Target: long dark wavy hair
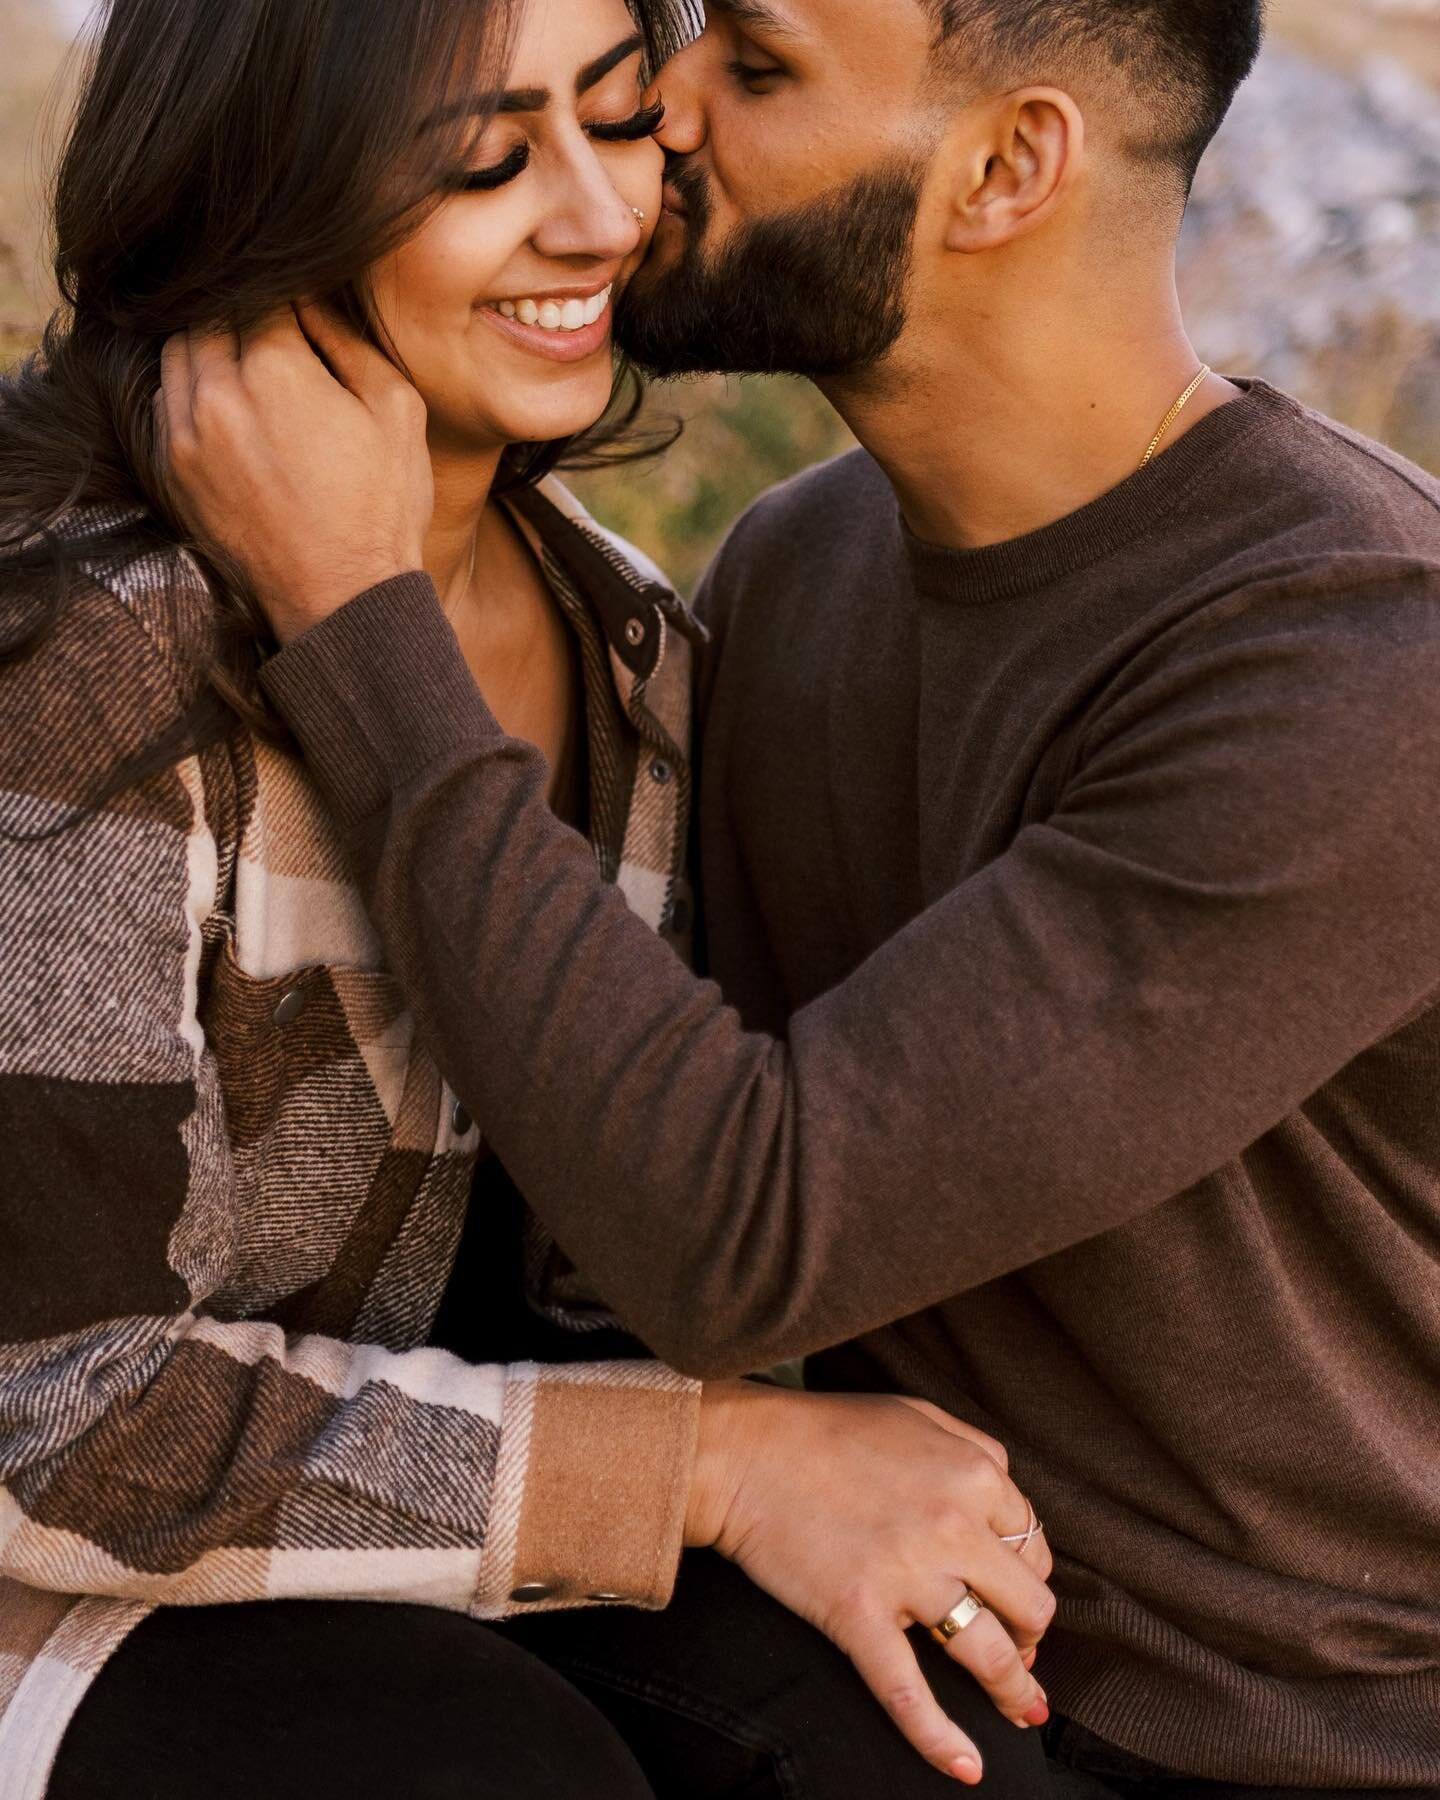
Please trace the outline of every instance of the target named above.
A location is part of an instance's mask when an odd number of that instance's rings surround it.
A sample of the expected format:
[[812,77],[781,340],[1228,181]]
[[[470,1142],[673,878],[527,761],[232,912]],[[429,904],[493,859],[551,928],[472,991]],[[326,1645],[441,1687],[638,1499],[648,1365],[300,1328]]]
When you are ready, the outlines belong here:
[[[111,567],[178,543],[198,554],[216,594],[220,628],[186,741],[243,723],[272,730],[253,677],[267,627],[238,573],[206,559],[168,503],[158,463],[152,409],[163,343],[173,332],[202,325],[244,329],[300,296],[324,297],[361,330],[374,330],[364,271],[418,228],[441,198],[475,120],[458,101],[502,88],[521,0],[111,0],[90,36],[73,119],[53,189],[55,269],[61,301],[36,352],[0,383],[0,662],[33,652],[65,604],[81,565],[101,554]],[[512,447],[502,464],[497,493],[533,483],[554,467],[612,456],[640,409],[639,380],[622,368],[607,417],[582,439]],[[655,68],[695,30],[692,0],[627,0]],[[136,510],[136,524],[87,539],[60,525],[81,504]]]

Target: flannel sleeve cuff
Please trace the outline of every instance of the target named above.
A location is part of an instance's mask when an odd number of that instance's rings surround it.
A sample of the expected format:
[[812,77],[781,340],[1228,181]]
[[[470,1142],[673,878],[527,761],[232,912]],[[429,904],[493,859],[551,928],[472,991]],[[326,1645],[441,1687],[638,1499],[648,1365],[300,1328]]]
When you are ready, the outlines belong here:
[[699,1422],[700,1385],[661,1364],[639,1360],[602,1363],[510,1367],[492,1514],[494,1526],[472,1612],[492,1619],[610,1601],[659,1610],[670,1600],[682,1546]]
[[417,572],[398,576],[365,591],[271,657],[261,669],[261,686],[296,736],[333,809],[347,826],[370,817],[412,776],[456,750],[503,740],[504,735],[478,690],[428,576]]

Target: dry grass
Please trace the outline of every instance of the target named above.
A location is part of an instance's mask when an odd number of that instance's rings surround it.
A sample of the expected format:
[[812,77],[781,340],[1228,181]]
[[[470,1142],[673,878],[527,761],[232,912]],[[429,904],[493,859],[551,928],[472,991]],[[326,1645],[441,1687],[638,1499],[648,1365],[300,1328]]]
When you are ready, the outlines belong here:
[[1396,58],[1416,73],[1440,86],[1440,31],[1434,19],[1377,14],[1356,5],[1355,0],[1270,0],[1272,29],[1275,34],[1340,68],[1352,67],[1359,61],[1377,54]]
[[57,109],[63,109],[63,83],[59,81],[66,45],[48,10],[36,0],[0,0],[0,175],[0,359],[14,352],[49,310],[50,296],[43,255],[42,200],[46,171],[45,142]]

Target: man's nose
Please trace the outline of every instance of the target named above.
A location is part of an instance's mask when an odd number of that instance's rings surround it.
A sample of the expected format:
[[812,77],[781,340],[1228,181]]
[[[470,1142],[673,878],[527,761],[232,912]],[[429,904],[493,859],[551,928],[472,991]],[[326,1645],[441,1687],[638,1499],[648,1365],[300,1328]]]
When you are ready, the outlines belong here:
[[657,140],[667,152],[677,155],[691,155],[706,142],[707,130],[702,97],[705,90],[702,75],[707,58],[706,40],[703,36],[667,61],[653,84],[665,103],[664,118],[656,134]]

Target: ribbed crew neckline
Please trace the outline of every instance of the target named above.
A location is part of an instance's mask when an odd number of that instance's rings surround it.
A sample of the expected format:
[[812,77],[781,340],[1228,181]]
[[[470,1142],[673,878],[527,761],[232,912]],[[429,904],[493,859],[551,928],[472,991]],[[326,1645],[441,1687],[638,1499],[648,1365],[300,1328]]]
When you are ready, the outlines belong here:
[[1146,467],[1093,501],[1052,524],[1003,543],[976,549],[957,549],[932,544],[916,536],[900,516],[899,525],[917,594],[923,599],[951,604],[989,604],[1042,590],[1089,567],[1150,530],[1185,499],[1197,481],[1218,457],[1230,453],[1264,418],[1301,410],[1289,398],[1259,379],[1230,378],[1241,394],[1207,415]]

